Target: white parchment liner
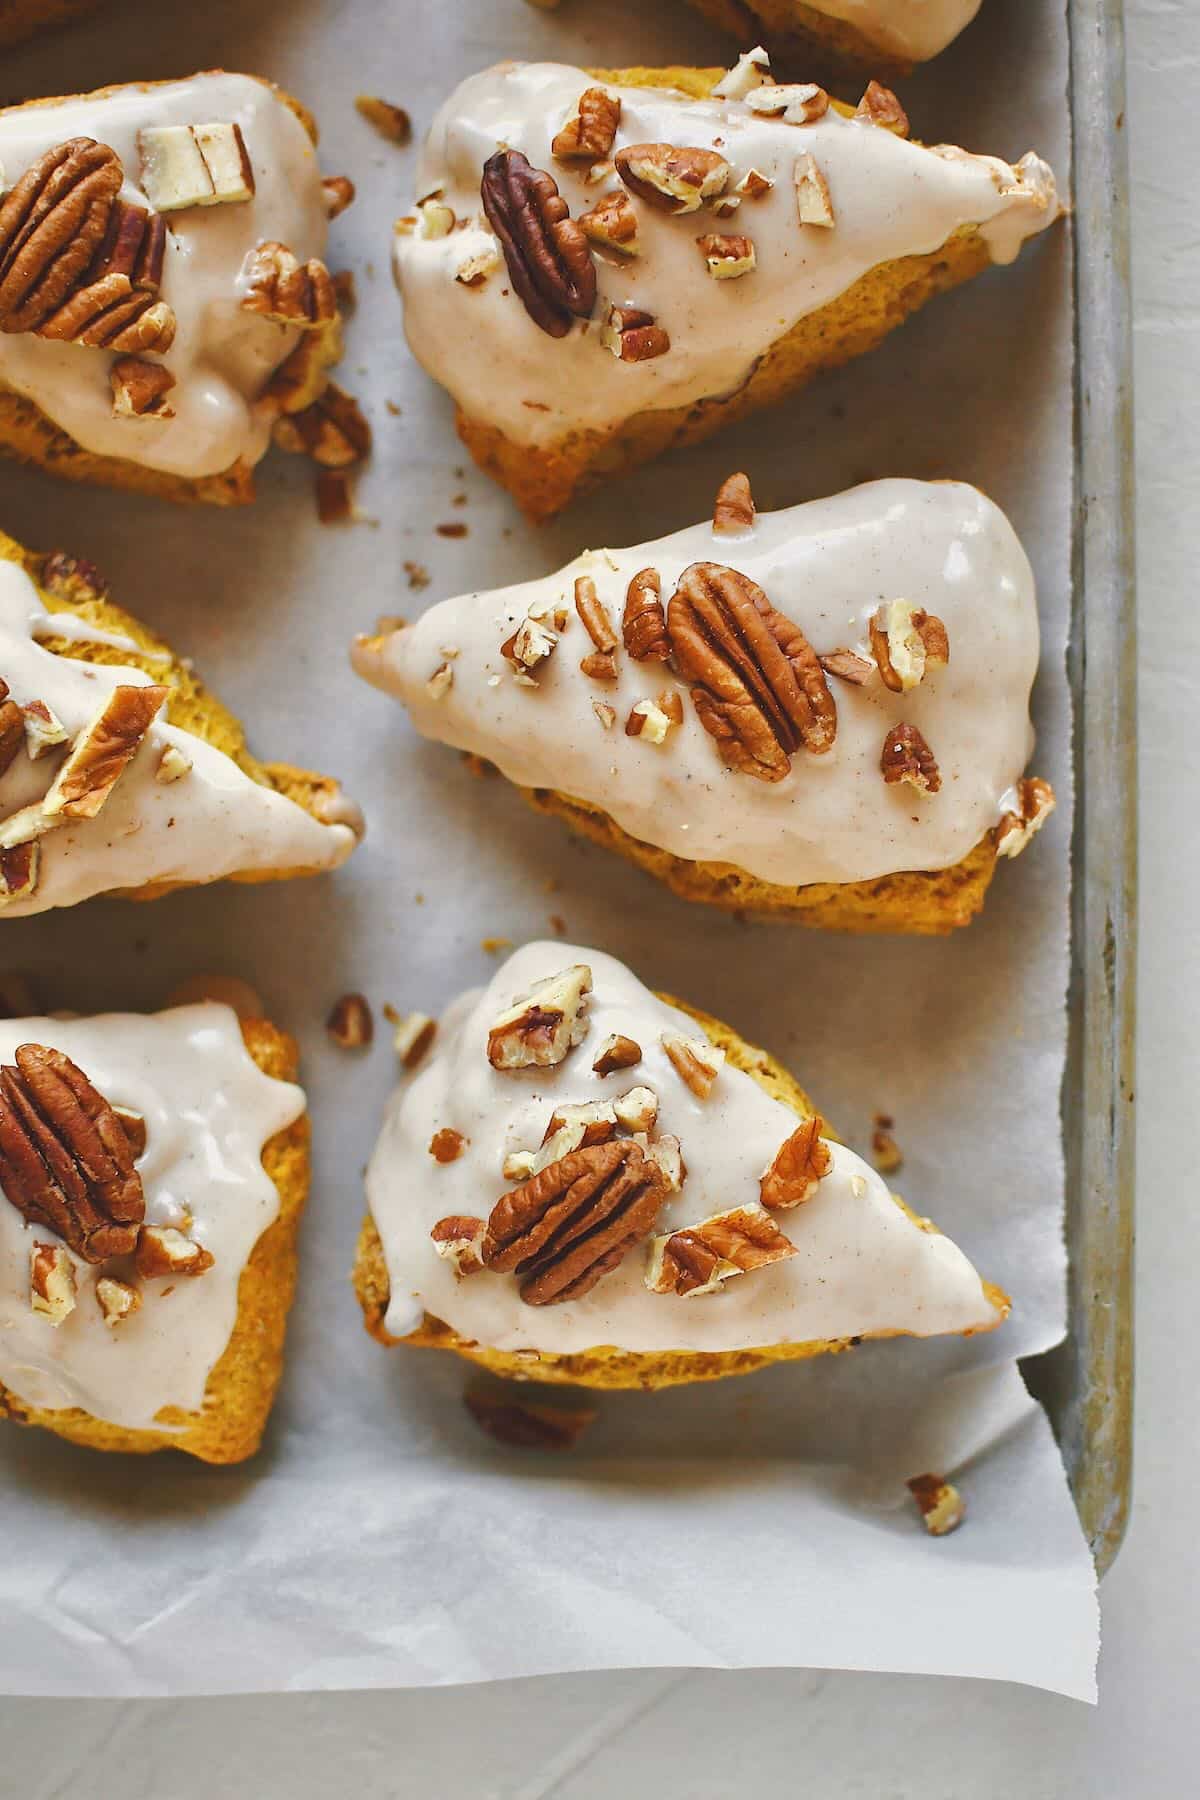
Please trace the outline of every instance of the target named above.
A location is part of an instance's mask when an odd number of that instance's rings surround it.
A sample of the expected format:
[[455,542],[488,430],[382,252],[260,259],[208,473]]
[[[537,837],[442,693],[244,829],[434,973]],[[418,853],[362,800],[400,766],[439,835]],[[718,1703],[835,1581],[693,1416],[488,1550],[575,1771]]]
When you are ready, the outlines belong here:
[[[611,486],[536,534],[459,451],[448,403],[407,358],[388,272],[389,220],[409,204],[416,156],[379,141],[352,109],[364,88],[409,106],[420,126],[463,73],[510,53],[602,65],[725,59],[728,46],[683,8],[570,0],[554,15],[511,0],[216,3],[192,15],[127,0],[90,25],[5,58],[5,99],[223,63],[272,75],[318,107],[325,170],[353,175],[360,199],[332,231],[332,263],[356,268],[360,301],[342,379],[366,401],[378,447],[357,498],[377,524],[325,531],[315,523],[308,471],[277,457],[263,471],[259,506],[240,514],[179,510],[0,467],[0,523],[35,545],[64,545],[101,563],[120,601],[172,639],[246,717],[257,749],[336,772],[368,811],[368,842],[337,877],[277,887],[194,891],[145,908],[112,902],[4,926],[3,966],[42,971],[51,1004],[154,1007],[183,975],[217,967],[256,980],[275,1017],[301,1035],[316,1130],[316,1176],[283,1394],[262,1456],[240,1471],[91,1455],[34,1432],[0,1431],[0,1491],[11,1547],[0,1589],[0,1687],[13,1692],[141,1694],[445,1682],[599,1666],[808,1664],[999,1676],[1090,1697],[1097,1637],[1091,1572],[1053,1440],[1011,1360],[1055,1343],[1064,1327],[1059,1090],[1063,1062],[1070,787],[1066,644],[1071,516],[1070,243],[1061,227],[1002,270],[935,304],[873,356],[715,442]],[[415,738],[398,707],[353,680],[345,656],[352,633],[439,596],[550,571],[586,544],[637,541],[701,518],[722,475],[746,467],[761,507],[777,507],[880,474],[953,475],[983,486],[1013,517],[1038,574],[1044,641],[1035,768],[1055,780],[1061,811],[1028,855],[1000,871],[983,921],[950,941],[860,940],[735,922],[680,903],[620,862],[573,843],[498,782],[475,782],[454,755]],[[788,1059],[848,1140],[868,1150],[872,1112],[892,1112],[906,1161],[898,1186],[1016,1298],[1009,1325],[983,1340],[869,1345],[853,1355],[659,1396],[605,1396],[583,1454],[552,1463],[505,1454],[480,1437],[457,1402],[466,1370],[451,1358],[379,1349],[364,1336],[347,1278],[362,1204],[361,1174],[395,1070],[384,1032],[369,1056],[338,1053],[323,1041],[322,1016],[346,988],[430,1012],[494,967],[479,940],[545,936],[551,914],[658,985],[689,997]],[[1014,157],[1034,145],[1069,179],[1063,17],[1035,0],[991,4],[953,49],[903,90],[918,133]],[[970,1521],[952,1539],[927,1539],[901,1488],[904,1475],[961,1464]],[[426,563],[433,585],[410,595],[400,564]],[[434,534],[446,519],[470,525],[461,541]]]

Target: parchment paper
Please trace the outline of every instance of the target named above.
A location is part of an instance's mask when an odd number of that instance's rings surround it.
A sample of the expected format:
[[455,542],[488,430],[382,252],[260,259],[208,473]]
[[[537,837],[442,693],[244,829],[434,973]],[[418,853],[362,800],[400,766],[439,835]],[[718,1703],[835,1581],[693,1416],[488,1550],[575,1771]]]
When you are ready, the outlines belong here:
[[[1060,1132],[1071,782],[1065,656],[1071,518],[1070,242],[1060,226],[1020,261],[935,304],[871,357],[716,441],[607,488],[537,534],[465,463],[445,399],[407,358],[388,266],[390,220],[410,202],[415,154],[381,142],[352,109],[356,92],[377,92],[411,109],[419,129],[461,75],[509,54],[604,65],[729,60],[730,46],[668,0],[570,0],[554,15],[508,0],[421,6],[414,0],[228,0],[188,9],[114,1],[100,20],[4,59],[5,99],[224,64],[273,75],[317,109],[326,171],[351,173],[360,198],[333,230],[332,264],[356,269],[360,299],[342,375],[373,417],[377,451],[357,495],[371,522],[331,531],[315,523],[308,470],[277,455],[262,469],[258,507],[239,513],[179,510],[0,467],[0,523],[35,546],[65,546],[100,563],[122,602],[185,650],[248,723],[259,750],[339,773],[369,812],[368,843],[336,878],[264,888],[193,891],[145,908],[112,902],[5,926],[4,965],[39,971],[51,1005],[153,1007],[183,975],[214,968],[248,977],[302,1042],[316,1134],[315,1180],[285,1385],[263,1453],[242,1470],[100,1456],[10,1428],[0,1440],[0,1479],[9,1553],[0,1586],[0,1687],[22,1693],[152,1694],[448,1682],[621,1664],[819,1665],[991,1675],[1091,1697],[1097,1633],[1091,1569],[1047,1422],[1025,1393],[1014,1359],[1052,1345],[1064,1331]],[[528,813],[515,794],[413,736],[400,709],[351,678],[345,652],[353,632],[442,595],[549,571],[586,544],[637,541],[703,517],[720,477],[743,466],[766,509],[886,473],[975,480],[1009,510],[1037,569],[1044,631],[1035,770],[1054,779],[1061,809],[1032,852],[1000,872],[983,921],[949,941],[862,940],[735,922],[677,902],[649,880]],[[494,967],[480,940],[542,936],[558,913],[572,938],[617,953],[653,984],[690,997],[789,1060],[849,1141],[868,1152],[872,1113],[890,1111],[906,1159],[899,1185],[1016,1298],[1011,1322],[984,1340],[896,1344],[658,1396],[605,1396],[583,1454],[556,1461],[507,1454],[480,1437],[457,1400],[467,1374],[454,1358],[379,1349],[365,1337],[347,1277],[362,1207],[361,1174],[395,1070],[385,1030],[368,1056],[340,1054],[324,1041],[322,1017],[345,989],[432,1012]],[[916,134],[1016,156],[1033,144],[1068,178],[1064,19],[1050,0],[991,0],[961,43],[904,89]],[[958,1468],[970,1520],[953,1538],[927,1539],[901,1487],[904,1476]],[[407,592],[404,559],[430,567],[427,593]],[[460,541],[433,532],[451,518],[470,526]]]

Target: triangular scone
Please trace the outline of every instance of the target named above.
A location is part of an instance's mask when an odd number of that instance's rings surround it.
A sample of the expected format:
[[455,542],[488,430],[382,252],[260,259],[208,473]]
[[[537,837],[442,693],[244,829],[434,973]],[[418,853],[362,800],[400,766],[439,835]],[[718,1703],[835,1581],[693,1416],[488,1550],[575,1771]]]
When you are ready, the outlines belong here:
[[456,399],[460,433],[477,461],[537,520],[555,513],[582,487],[712,432],[874,346],[923,301],[994,263],[1006,262],[1060,213],[1052,171],[1032,153],[1013,166],[996,158],[912,143],[896,98],[872,83],[857,114],[812,85],[768,85],[755,65],[732,72],[680,68],[591,72],[565,65],[505,63],[468,79],[447,99],[432,128],[420,168],[418,210],[397,223],[395,261],[409,344],[420,362]]
[[[285,1327],[295,1285],[297,1231],[309,1186],[309,1129],[294,1042],[265,1018],[239,1016],[226,1004],[203,1002],[148,1015],[8,1019],[0,1022],[0,1395],[0,1414],[99,1450],[141,1453],[174,1447],[213,1463],[240,1462],[258,1447],[282,1371]],[[82,1178],[87,1200],[53,1222],[40,1209],[19,1141],[29,1117],[13,1087],[30,1096],[30,1049],[35,1065],[71,1060],[73,1081],[88,1084],[90,1113],[111,1146],[113,1108],[126,1141],[119,1204],[94,1178]],[[57,1142],[75,1163],[82,1139],[60,1108],[54,1115]]]
[[[1054,805],[1048,784],[1024,777],[1033,742],[1028,702],[1039,659],[1038,618],[1032,568],[1007,518],[985,495],[964,483],[885,480],[771,514],[756,515],[744,475],[724,483],[711,521],[629,549],[589,551],[542,580],[437,603],[412,625],[355,645],[354,665],[367,680],[404,700],[419,731],[496,765],[535,805],[648,870],[685,899],[845,930],[938,933],[966,924],[980,911],[997,859],[1020,850]],[[764,606],[773,626],[745,633]]]
[[352,401],[329,384],[329,370],[342,354],[337,292],[324,261],[329,219],[353,199],[353,184],[341,177],[321,179],[314,121],[300,103],[261,78],[211,69],[180,80],[132,83],[0,109],[0,452],[60,476],[185,501],[232,505],[254,500],[254,470],[274,435],[285,448],[304,447],[329,466],[347,466],[364,454],[370,433]]
[[1002,1323],[1008,1298],[982,1280],[958,1247],[891,1195],[881,1177],[855,1154],[826,1137],[808,1099],[784,1068],[720,1023],[651,991],[610,955],[556,942],[529,945],[513,955],[485,990],[464,995],[451,1006],[424,1065],[392,1102],[366,1176],[369,1212],[360,1239],[354,1280],[369,1331],[380,1340],[451,1349],[502,1374],[596,1386],[650,1388],[744,1372],[778,1361],[845,1349],[866,1337],[979,1333]]
[[[332,778],[257,760],[248,752],[241,726],[167,646],[108,600],[95,570],[59,553],[37,556],[0,533],[0,764],[0,918],[26,915],[111,892],[146,900],[177,888],[228,878],[252,882],[315,873],[343,863],[363,833],[361,815]],[[120,717],[123,699],[134,702],[129,720]],[[157,690],[143,706],[137,694],[149,686]]]
[[777,71],[804,78],[822,67],[838,74],[855,70],[878,77],[906,74],[947,47],[976,16],[981,0],[872,0],[690,0],[699,12],[743,42],[749,33],[763,38]]

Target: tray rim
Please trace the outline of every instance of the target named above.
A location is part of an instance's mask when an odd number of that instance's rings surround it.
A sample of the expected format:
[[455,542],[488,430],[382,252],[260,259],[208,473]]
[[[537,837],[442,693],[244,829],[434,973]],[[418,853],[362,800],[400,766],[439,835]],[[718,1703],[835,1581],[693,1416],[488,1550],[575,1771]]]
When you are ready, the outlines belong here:
[[1130,259],[1123,0],[1068,0],[1074,208],[1075,440],[1072,612],[1068,672],[1074,705],[1073,746],[1076,777],[1067,1056],[1063,1086],[1069,1324],[1063,1344],[1024,1365],[1030,1387],[1045,1404],[1058,1438],[1079,1516],[1100,1576],[1112,1565],[1128,1522],[1132,1485],[1137,813],[1136,760],[1136,628]]

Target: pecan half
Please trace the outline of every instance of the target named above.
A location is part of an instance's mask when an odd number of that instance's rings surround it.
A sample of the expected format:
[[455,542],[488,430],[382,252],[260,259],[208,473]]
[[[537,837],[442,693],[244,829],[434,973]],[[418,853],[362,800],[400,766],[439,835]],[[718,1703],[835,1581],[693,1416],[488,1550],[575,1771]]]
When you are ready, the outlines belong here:
[[502,247],[512,284],[534,323],[556,339],[567,335],[573,316],[585,318],[591,314],[596,300],[596,274],[587,239],[571,216],[552,176],[533,167],[518,150],[497,151],[484,165],[481,194],[485,214]]
[[50,317],[76,288],[105,239],[112,207],[124,177],[121,162],[113,148],[82,136],[52,147],[17,181],[0,206],[0,329],[7,333],[34,331]]
[[337,303],[331,276],[324,263],[315,257],[301,263],[287,246],[277,241],[263,241],[248,255],[246,273],[249,287],[241,302],[242,308],[278,324],[296,326],[302,329],[318,328],[329,323],[337,314]]
[[165,685],[120,686],[112,690],[77,739],[40,806],[43,813],[53,820],[96,817],[117,782],[138,751],[150,727],[171,692]]
[[904,721],[889,730],[883,746],[880,765],[884,780],[889,785],[905,782],[921,791],[933,794],[940,790],[941,778],[936,758],[920,730]]
[[798,1250],[768,1214],[758,1207],[743,1206],[712,1216],[689,1227],[653,1239],[644,1278],[646,1286],[654,1293],[696,1296],[716,1292],[726,1279],[794,1256]]
[[948,635],[942,620],[905,600],[896,600],[879,606],[869,622],[870,647],[884,684],[892,692],[906,691],[918,685],[929,669],[947,665],[949,661]]
[[88,1263],[133,1252],[145,1211],[142,1186],[124,1130],[112,1107],[71,1060],[56,1049],[29,1042],[17,1048],[14,1066],[0,1067],[0,1189],[32,1225],[48,1227]]
[[622,636],[625,649],[635,661],[653,660],[666,661],[672,651],[667,632],[666,616],[661,599],[661,579],[656,568],[647,567],[635,574],[628,584],[622,622]]
[[573,1151],[500,1199],[491,1212],[480,1255],[486,1267],[502,1272],[511,1271],[521,1278],[520,1296],[529,1305],[553,1304],[582,1297],[650,1233],[666,1193],[660,1172],[630,1140],[616,1140]]
[[823,1120],[815,1114],[802,1122],[780,1147],[760,1181],[760,1201],[769,1210],[790,1209],[812,1198],[816,1193],[820,1182],[832,1169],[832,1153],[822,1137]]
[[616,172],[624,184],[635,194],[660,210],[673,214],[689,213],[698,210],[704,201],[724,191],[731,170],[728,161],[715,151],[692,146],[677,147],[666,143],[647,143],[624,147],[615,157]]
[[88,281],[71,294],[61,307],[36,327],[36,336],[129,354],[164,353],[173,345],[176,328],[174,309],[148,291],[133,288],[128,276],[113,273]]
[[816,755],[830,750],[836,734],[837,711],[820,663],[800,628],[772,607],[763,591],[749,578],[723,565],[697,562],[684,571],[666,612],[672,656],[682,676],[693,682],[692,697],[702,725],[716,740],[719,753],[729,767],[773,783],[789,773],[791,755],[802,746]]
[[756,511],[748,476],[741,471],[726,478],[718,491],[714,505],[712,529],[715,535],[743,535],[754,526]]
[[585,90],[579,98],[577,115],[569,120],[552,140],[551,153],[559,160],[594,160],[607,157],[613,146],[621,114],[621,100],[602,87],[594,86]]

